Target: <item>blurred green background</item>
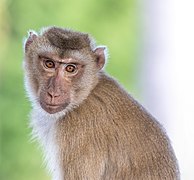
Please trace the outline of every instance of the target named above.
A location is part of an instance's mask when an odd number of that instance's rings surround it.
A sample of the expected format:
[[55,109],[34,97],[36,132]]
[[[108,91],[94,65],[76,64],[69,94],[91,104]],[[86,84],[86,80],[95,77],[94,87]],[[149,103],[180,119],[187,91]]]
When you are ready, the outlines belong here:
[[139,30],[138,25],[137,6],[135,0],[83,0],[77,1],[57,0],[53,1],[49,0],[35,0],[31,1],[13,0],[0,0],[0,180],[43,180],[50,179],[45,170],[42,161],[41,152],[36,143],[30,143],[30,130],[28,127],[28,116],[30,109],[30,105],[26,97],[23,85],[23,73],[22,69],[23,51],[22,42],[29,29],[33,29],[38,31],[43,27],[53,25],[70,28],[89,33],[96,38],[97,44],[108,45],[110,57],[106,67],[106,70],[115,77],[133,94],[137,95],[136,86],[137,88],[137,80],[138,55],[137,57]]

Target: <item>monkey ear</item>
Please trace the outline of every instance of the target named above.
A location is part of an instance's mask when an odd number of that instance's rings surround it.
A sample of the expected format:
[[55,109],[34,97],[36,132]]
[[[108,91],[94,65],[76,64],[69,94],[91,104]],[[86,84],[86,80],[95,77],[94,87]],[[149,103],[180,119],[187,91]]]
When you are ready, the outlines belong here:
[[25,41],[24,43],[24,47],[25,53],[27,51],[30,45],[38,36],[36,32],[34,31],[29,31],[28,33],[28,37]]
[[97,47],[94,51],[94,53],[96,57],[97,68],[100,70],[104,67],[106,59],[107,52],[107,48],[104,46],[99,46],[101,47]]

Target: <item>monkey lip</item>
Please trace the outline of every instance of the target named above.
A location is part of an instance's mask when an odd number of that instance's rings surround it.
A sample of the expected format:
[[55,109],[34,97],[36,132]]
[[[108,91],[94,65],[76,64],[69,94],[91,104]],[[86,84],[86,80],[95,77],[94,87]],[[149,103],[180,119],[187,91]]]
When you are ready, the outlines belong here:
[[55,108],[62,106],[62,104],[46,104],[46,103],[44,104],[48,107]]
[[61,111],[65,109],[69,103],[61,104],[53,104],[45,103],[41,102],[40,104],[43,109],[47,112],[51,114],[53,114]]

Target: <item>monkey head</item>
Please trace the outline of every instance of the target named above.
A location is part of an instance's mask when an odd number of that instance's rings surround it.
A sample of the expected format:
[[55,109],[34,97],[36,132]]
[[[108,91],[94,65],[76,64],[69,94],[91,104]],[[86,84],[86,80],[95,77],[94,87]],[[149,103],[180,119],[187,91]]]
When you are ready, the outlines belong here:
[[87,34],[56,27],[50,27],[45,29],[39,34],[31,30],[24,44],[25,57],[24,61],[25,79],[26,88],[31,101],[34,104],[50,114],[54,114],[60,112],[65,112],[69,109],[80,104],[86,98],[97,83],[99,74],[105,63],[105,52],[106,48],[102,46],[100,47],[96,47],[93,39]]

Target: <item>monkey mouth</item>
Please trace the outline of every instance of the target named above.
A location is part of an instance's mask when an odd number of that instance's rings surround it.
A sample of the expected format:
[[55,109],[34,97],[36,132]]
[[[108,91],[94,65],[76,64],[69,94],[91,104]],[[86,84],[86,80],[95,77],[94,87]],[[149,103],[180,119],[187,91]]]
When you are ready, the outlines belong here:
[[40,102],[41,107],[47,112],[50,114],[53,114],[59,112],[63,110],[67,107],[69,103],[59,104],[51,104],[43,102]]
[[51,104],[46,104],[46,106],[45,104],[46,108],[51,109],[57,109],[63,105]]

